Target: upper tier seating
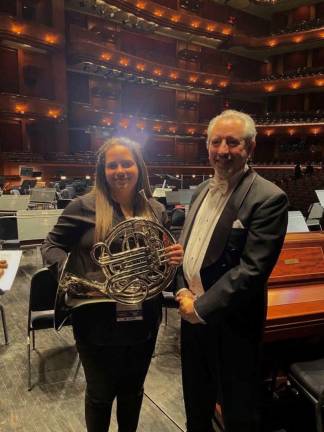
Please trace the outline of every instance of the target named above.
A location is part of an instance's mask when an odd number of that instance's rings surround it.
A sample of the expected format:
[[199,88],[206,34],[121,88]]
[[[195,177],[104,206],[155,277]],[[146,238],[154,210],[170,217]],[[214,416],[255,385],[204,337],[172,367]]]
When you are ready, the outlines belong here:
[[264,114],[251,114],[257,124],[267,124],[272,125],[270,124],[287,123],[306,123],[319,122],[324,121],[324,110],[319,109],[315,111],[295,111],[272,113],[274,112],[268,112]]
[[277,30],[273,32],[272,31],[272,35],[277,35],[289,33],[305,31],[322,27],[324,24],[324,20],[320,18],[313,18],[315,19],[308,20],[304,20],[298,23],[295,23],[282,29]]
[[258,173],[269,180],[277,184],[280,188],[284,190],[288,196],[290,206],[290,210],[300,210],[306,217],[310,205],[318,201],[315,190],[324,189],[324,171],[315,171],[314,175],[310,176],[304,176],[296,180],[293,175],[293,171],[281,170],[257,169]]
[[304,66],[306,67],[300,67],[294,70],[288,71],[280,74],[278,73],[273,73],[265,77],[261,78],[261,81],[268,81],[286,79],[291,79],[299,77],[303,77],[320,75],[324,74],[324,68],[323,66],[317,67],[308,67]]

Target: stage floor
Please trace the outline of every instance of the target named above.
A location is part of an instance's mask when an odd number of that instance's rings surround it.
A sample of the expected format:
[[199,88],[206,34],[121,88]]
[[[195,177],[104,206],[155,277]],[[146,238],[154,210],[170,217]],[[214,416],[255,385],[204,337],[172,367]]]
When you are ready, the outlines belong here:
[[[82,366],[75,377],[78,360],[71,329],[65,326],[59,334],[52,330],[44,330],[36,332],[36,351],[32,352],[32,376],[33,390],[27,391],[27,358],[26,345],[28,300],[31,275],[42,266],[39,251],[28,250],[23,253],[20,267],[12,289],[4,295],[0,297],[0,301],[5,307],[9,337],[9,345],[4,345],[2,327],[0,331],[0,432],[81,432],[85,430],[83,403],[85,384]],[[145,385],[145,395],[139,423],[138,432],[174,432],[185,431],[185,420],[181,386],[180,354],[179,349],[179,332],[180,320],[176,310],[168,309],[168,325],[164,321],[160,328],[155,357],[152,361]],[[299,404],[297,408],[292,398],[270,406],[269,417],[272,424],[271,431],[290,432],[313,432],[311,423],[312,410]],[[113,414],[110,432],[117,432],[117,424]]]

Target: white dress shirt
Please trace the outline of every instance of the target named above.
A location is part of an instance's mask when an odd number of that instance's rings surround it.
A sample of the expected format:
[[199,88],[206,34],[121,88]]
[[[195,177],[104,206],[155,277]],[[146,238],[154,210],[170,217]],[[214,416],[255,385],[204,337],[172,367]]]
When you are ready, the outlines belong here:
[[245,165],[244,169],[234,175],[227,181],[219,178],[216,172],[214,177],[210,182],[209,190],[200,207],[197,213],[185,251],[183,262],[183,267],[184,275],[190,289],[197,297],[204,293],[204,289],[202,285],[200,274],[201,267],[214,230],[224,208],[237,184],[244,173],[248,170],[248,165]]

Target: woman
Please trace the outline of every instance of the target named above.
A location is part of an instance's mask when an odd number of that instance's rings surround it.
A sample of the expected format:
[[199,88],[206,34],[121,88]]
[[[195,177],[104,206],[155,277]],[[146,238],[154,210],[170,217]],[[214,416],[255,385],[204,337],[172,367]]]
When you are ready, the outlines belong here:
[[[154,349],[161,316],[161,295],[150,300],[144,301],[135,320],[119,320],[119,316],[125,318],[125,308],[118,304],[100,300],[73,309],[72,314],[73,330],[78,351],[84,368],[87,385],[85,400],[85,415],[88,432],[107,432],[109,427],[112,403],[117,397],[117,419],[120,432],[136,432],[143,395],[143,385]],[[56,268],[59,274],[69,251],[69,271],[87,279],[95,279],[99,269],[90,257],[90,250],[94,243],[105,240],[112,227],[125,219],[139,216],[165,224],[167,219],[164,207],[152,198],[146,168],[137,144],[127,138],[110,138],[99,150],[96,171],[96,184],[93,192],[75,199],[67,206],[54,229],[49,234],[42,247],[42,252],[45,265]],[[182,262],[183,250],[179,244],[166,247],[169,264],[178,265]]]

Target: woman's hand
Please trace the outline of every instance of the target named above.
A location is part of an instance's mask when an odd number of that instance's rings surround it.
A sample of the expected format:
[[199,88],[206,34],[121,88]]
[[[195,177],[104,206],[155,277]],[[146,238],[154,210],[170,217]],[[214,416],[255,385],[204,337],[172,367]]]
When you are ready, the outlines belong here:
[[182,264],[183,258],[183,254],[184,254],[182,245],[178,243],[173,245],[172,245],[165,248],[165,255],[168,260],[169,264],[178,266]]

